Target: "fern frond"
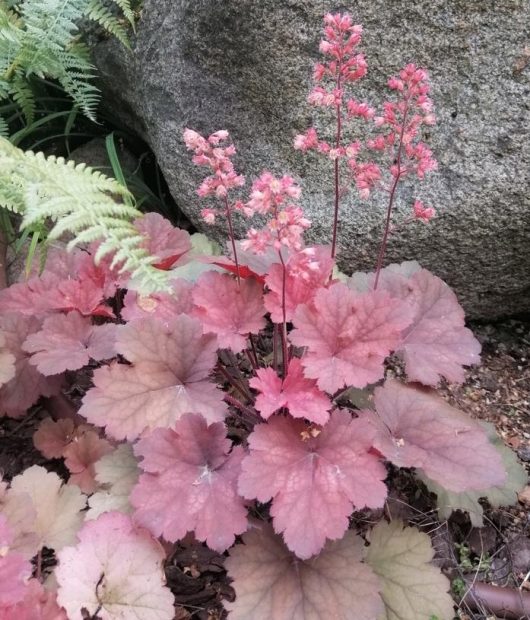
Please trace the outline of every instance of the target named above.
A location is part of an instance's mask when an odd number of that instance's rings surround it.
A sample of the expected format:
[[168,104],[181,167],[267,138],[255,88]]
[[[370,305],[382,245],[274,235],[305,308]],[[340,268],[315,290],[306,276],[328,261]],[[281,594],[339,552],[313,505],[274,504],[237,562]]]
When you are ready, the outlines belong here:
[[30,124],[34,121],[36,104],[35,97],[31,88],[24,76],[17,73],[11,83],[11,92],[14,100],[19,106],[28,124]]
[[110,34],[116,37],[125,47],[129,47],[129,43],[127,33],[124,27],[116,18],[109,8],[102,3],[101,0],[90,0],[87,10],[87,17],[101,26]]
[[52,241],[67,232],[75,236],[68,246],[99,240],[101,244],[96,255],[97,260],[110,253],[114,253],[113,262],[123,270],[130,271],[144,292],[168,290],[168,273],[151,267],[155,260],[142,246],[143,238],[131,222],[142,214],[133,206],[133,198],[126,188],[117,181],[83,164],[76,165],[61,158],[46,157],[41,153],[24,152],[0,137],[0,206],[23,215],[21,228],[25,229],[47,219],[52,220],[52,228],[47,237]]
[[[99,98],[99,92],[92,82],[95,70],[90,60],[89,51],[80,41],[79,25],[83,18],[92,19],[128,47],[127,35],[123,17],[132,23],[135,18],[128,0],[41,0],[21,0],[15,4],[16,11],[10,8],[13,3],[6,0],[0,0],[0,99],[13,96],[14,100],[24,106],[24,114],[29,121],[32,117],[32,99],[29,95],[29,86],[22,86],[21,79],[28,80],[32,75],[58,80],[67,93],[73,98],[76,105],[90,118],[94,121],[96,108]],[[119,9],[119,14],[115,15],[112,10],[113,5]]]
[[135,17],[134,12],[132,8],[130,0],[112,0],[116,6],[120,9],[124,16],[128,21],[134,30],[135,22]]
[[4,117],[0,115],[0,137],[7,137],[9,132],[9,128],[7,122]]

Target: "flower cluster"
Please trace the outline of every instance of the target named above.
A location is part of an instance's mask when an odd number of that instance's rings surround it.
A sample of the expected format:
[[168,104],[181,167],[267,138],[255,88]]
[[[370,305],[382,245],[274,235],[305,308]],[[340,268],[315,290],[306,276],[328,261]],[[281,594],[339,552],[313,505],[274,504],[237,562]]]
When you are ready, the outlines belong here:
[[418,139],[421,127],[434,125],[436,121],[431,100],[428,95],[430,88],[428,82],[428,75],[426,71],[417,67],[413,64],[409,64],[399,72],[399,77],[391,77],[388,82],[389,88],[399,94],[398,102],[386,102],[383,107],[383,114],[374,118],[375,125],[385,130],[382,134],[367,142],[367,146],[374,150],[383,152],[388,150],[394,162],[389,169],[393,177],[403,177],[414,172],[422,180],[427,172],[437,169],[437,163],[428,147]]
[[[194,152],[193,161],[196,165],[208,167],[212,170],[213,175],[206,177],[197,190],[197,194],[202,198],[212,195],[224,201],[224,209],[226,209],[226,201],[229,190],[244,185],[246,179],[235,171],[231,158],[235,155],[236,150],[233,144],[223,147],[219,145],[229,138],[229,131],[221,130],[213,133],[206,139],[197,132],[190,129],[184,129],[184,139],[187,149]],[[206,208],[200,212],[206,223],[211,224],[215,223],[215,218],[219,213],[218,209]]]
[[303,210],[298,206],[290,202],[300,197],[301,190],[292,177],[285,175],[281,178],[277,178],[268,172],[264,172],[253,184],[249,202],[240,206],[247,216],[252,216],[257,213],[272,216],[268,221],[265,227],[260,230],[252,228],[248,231],[247,239],[242,242],[242,248],[262,255],[272,245],[277,251],[284,247],[297,251],[303,248],[303,233],[310,225],[310,221],[304,217]]

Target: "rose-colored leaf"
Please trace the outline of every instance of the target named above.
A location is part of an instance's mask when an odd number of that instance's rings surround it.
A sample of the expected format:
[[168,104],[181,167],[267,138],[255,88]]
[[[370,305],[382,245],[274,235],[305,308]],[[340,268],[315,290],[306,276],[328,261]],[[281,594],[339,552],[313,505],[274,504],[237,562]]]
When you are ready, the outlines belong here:
[[414,318],[412,324],[404,331],[403,341],[398,350],[403,356],[409,381],[417,381],[427,385],[436,385],[442,376],[452,382],[463,382],[465,377],[462,366],[475,364],[480,361],[480,345],[471,332],[464,324],[464,313],[453,291],[441,280],[426,270],[420,270],[409,279],[411,291],[407,299],[414,307]]
[[30,579],[25,588],[24,599],[17,604],[4,608],[0,607],[0,620],[68,620],[65,611],[58,606],[56,599],[56,592],[46,591],[37,579]]
[[316,293],[313,304],[299,306],[293,320],[296,329],[290,335],[291,340],[296,346],[307,347],[308,351],[302,360],[306,376],[317,380],[318,388],[331,393],[346,386],[363,387],[382,378],[384,358],[400,343],[401,332],[411,321],[410,309],[399,300],[391,298],[388,293],[381,291],[359,294],[351,290],[345,284],[337,283],[326,289],[321,289]]
[[52,273],[45,272],[42,277],[31,278],[26,282],[14,284],[0,292],[0,312],[17,312],[29,316],[59,311],[66,312],[75,310],[85,316],[95,316],[114,317],[112,310],[104,302],[104,291],[95,281],[80,278],[60,279]]
[[79,413],[94,424],[106,427],[108,434],[117,439],[135,439],[146,430],[158,427],[171,427],[183,413],[198,413],[211,421],[223,420],[226,410],[222,392],[207,379],[216,362],[217,341],[214,335],[203,335],[200,321],[182,314],[171,321],[164,323],[155,319],[141,319],[119,328],[117,337],[116,348],[133,365],[116,364],[98,369],[94,372],[94,387],[86,393]]
[[105,512],[117,510],[126,514],[132,513],[133,509],[129,502],[129,496],[138,479],[140,472],[136,459],[133,453],[132,446],[128,444],[121,444],[111,453],[104,456],[95,464],[96,480],[101,488],[89,498],[89,509],[86,514],[86,519],[94,519]]
[[62,458],[64,450],[71,441],[74,435],[74,422],[70,419],[60,419],[56,421],[48,417],[42,420],[33,436],[33,442],[35,446],[43,455],[46,459]]
[[118,512],[104,513],[96,520],[87,521],[78,535],[78,545],[63,549],[58,555],[59,565],[56,570],[58,585],[58,602],[66,609],[69,620],[83,620],[82,610],[86,609],[90,616],[95,614],[103,620],[172,620],[174,615],[173,596],[165,586],[163,570],[164,553],[162,547],[145,530],[137,529],[129,517]]
[[506,473],[500,455],[491,444],[485,431],[478,423],[451,406],[445,401],[431,393],[392,380],[386,382],[384,387],[375,389],[375,405],[377,413],[367,411],[363,412],[365,419],[370,420],[378,432],[374,445],[388,460],[400,467],[415,467],[421,469],[425,474],[448,490],[459,492],[476,489],[480,490],[505,483]]
[[132,290],[127,291],[124,300],[124,306],[121,312],[122,318],[127,321],[143,318],[154,317],[164,321],[170,320],[183,313],[187,314],[191,312],[193,308],[192,291],[193,285],[185,280],[181,279],[177,279],[172,282],[172,293],[167,293],[163,292],[144,295]]
[[65,459],[65,464],[70,473],[69,484],[76,484],[84,493],[89,494],[93,493],[98,486],[95,477],[95,463],[102,457],[112,451],[112,445],[93,431],[88,430],[75,436],[71,442],[64,448],[63,455]]
[[40,320],[10,313],[0,316],[0,327],[4,336],[6,349],[15,359],[15,377],[0,387],[0,415],[7,415],[13,417],[18,417],[25,414],[28,408],[36,402],[40,396],[51,396],[59,391],[62,379],[61,377],[44,377],[30,362],[30,356],[21,348],[27,337],[40,329]]
[[134,226],[145,239],[142,246],[151,255],[157,257],[158,261],[153,264],[153,266],[160,269],[167,270],[174,266],[185,262],[185,256],[191,249],[191,244],[190,235],[185,231],[175,227],[166,219],[159,214],[151,212],[134,221]]
[[510,506],[517,503],[518,494],[528,482],[528,475],[525,468],[519,461],[515,452],[505,444],[503,440],[497,433],[495,426],[489,423],[480,422],[488,436],[490,441],[501,456],[507,475],[506,481],[503,485],[481,490],[474,490],[461,493],[456,493],[448,491],[424,475],[420,477],[430,491],[437,495],[437,506],[439,518],[446,521],[455,510],[468,511],[471,523],[475,527],[484,527],[483,517],[484,511],[480,499],[485,497],[491,506],[497,508],[501,506]]
[[[406,262],[399,265],[390,265],[381,271],[377,290],[386,290],[393,297],[404,300],[412,309],[413,319],[410,325],[404,330],[402,341],[397,349],[404,358],[408,380],[435,386],[443,376],[450,382],[462,382],[464,378],[463,366],[479,363],[480,345],[470,330],[465,327],[464,313],[454,293],[446,283],[414,262]],[[354,274],[349,285],[359,290],[373,287],[374,273],[369,274]]]
[[350,531],[339,541],[329,543],[317,557],[307,561],[302,561],[292,555],[282,542],[281,538],[273,533],[269,525],[261,524],[243,535],[243,542],[230,550],[230,556],[224,563],[232,580],[236,595],[235,602],[225,603],[231,620],[350,620],[374,620],[383,609],[379,580],[367,565],[363,563],[364,547],[362,539]]
[[261,285],[253,279],[241,280],[240,285],[232,276],[211,271],[203,274],[199,279],[193,291],[193,299],[196,306],[195,315],[201,320],[205,332],[216,333],[220,348],[230,348],[237,353],[245,348],[247,338],[249,333],[256,333],[265,327],[263,299],[263,290]]
[[21,554],[8,552],[0,553],[0,618],[1,616],[3,607],[11,606],[16,604],[24,598],[28,581],[31,576],[32,570],[32,565]]
[[325,424],[329,418],[329,411],[332,405],[328,397],[316,388],[316,381],[304,377],[301,362],[298,358],[293,358],[289,364],[287,376],[282,380],[272,368],[265,368],[257,370],[257,377],[250,379],[250,386],[260,392],[256,400],[255,407],[265,419],[269,418],[272,414],[284,407],[288,408],[290,415],[296,418],[305,418],[310,421],[319,424]]
[[131,495],[131,502],[136,510],[134,516],[137,522],[146,527],[156,536],[162,536],[169,541],[176,541],[184,537],[188,531],[194,531],[197,538],[216,551],[222,552],[233,544],[236,535],[246,530],[247,524],[246,510],[242,499],[237,495],[236,485],[244,452],[241,447],[236,447],[229,453],[230,441],[226,439],[226,429],[222,423],[208,425],[202,416],[189,414],[182,417],[172,429],[157,429],[135,446],[135,453],[143,458],[139,465],[146,473],[141,476]]
[[70,312],[66,315],[56,314],[45,319],[41,330],[29,336],[23,346],[24,351],[32,354],[31,361],[43,375],[52,375],[61,373],[67,370],[77,370],[88,364],[91,359],[97,360],[108,359],[115,355],[114,343],[116,326],[112,324],[95,326],[91,324],[90,318],[84,317],[77,312]]
[[353,419],[348,411],[332,412],[329,422],[321,429],[308,427],[303,421],[277,416],[271,418],[267,424],[258,425],[249,437],[250,454],[243,461],[238,491],[246,498],[266,502],[272,499],[271,513],[275,531],[283,534],[287,546],[299,557],[305,559],[319,552],[327,539],[339,539],[348,528],[348,519],[353,510],[365,507],[377,508],[383,505],[387,490],[384,482],[386,470],[377,457],[369,453],[375,432],[363,420]]
[[[35,532],[36,513],[30,496],[26,493],[15,493],[8,490],[0,482],[0,519],[5,519],[9,532],[8,542],[10,550],[19,553],[25,558],[29,560],[36,554],[40,547],[38,535]],[[5,542],[0,541],[0,546],[4,546]]]
[[13,478],[9,492],[10,495],[30,495],[36,514],[34,529],[39,539],[39,548],[45,546],[58,550],[64,546],[72,543],[83,520],[83,510],[86,504],[86,498],[77,487],[64,485],[57,474],[50,472],[39,466],[33,466]]
[[[291,321],[297,306],[310,303],[314,298],[317,291],[328,283],[333,268],[334,262],[330,255],[329,247],[316,246],[311,258],[314,268],[310,270],[305,269],[301,271],[301,261],[307,262],[307,255],[302,251],[291,256],[286,264],[285,300],[286,320]],[[271,319],[277,323],[283,322],[283,265],[276,263],[270,266],[267,277],[265,279],[269,291],[265,296],[265,307],[271,314]]]

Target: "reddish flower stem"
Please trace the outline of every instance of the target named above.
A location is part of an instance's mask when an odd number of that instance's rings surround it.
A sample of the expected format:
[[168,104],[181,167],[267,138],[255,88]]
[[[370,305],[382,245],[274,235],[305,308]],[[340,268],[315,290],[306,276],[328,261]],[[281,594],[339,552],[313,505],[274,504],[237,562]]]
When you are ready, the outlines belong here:
[[283,377],[287,377],[287,372],[289,359],[288,350],[287,332],[286,309],[286,284],[287,272],[285,263],[280,249],[278,253],[282,266],[282,328],[281,332]]
[[276,372],[278,372],[278,349],[277,345],[278,335],[278,325],[274,323],[273,330],[272,342],[273,348],[273,366]]
[[391,218],[395,196],[396,189],[401,177],[401,161],[403,145],[403,139],[408,111],[408,101],[406,101],[402,122],[396,161],[397,171],[390,191],[383,237],[380,247],[377,260],[375,278],[373,290],[376,290],[378,285],[380,273],[382,266],[390,232]]
[[228,404],[233,406],[244,415],[247,421],[254,425],[260,422],[260,418],[253,410],[246,406],[237,399],[230,395],[225,393],[224,399]]
[[[334,211],[333,227],[331,251],[331,258],[335,260],[336,250],[338,230],[339,211],[340,201],[340,193],[339,157],[337,157],[334,162],[334,182],[335,188]],[[340,146],[342,133],[342,101],[336,105],[336,139],[335,146],[338,150]],[[340,90],[341,84],[340,73],[337,79],[336,87]]]
[[217,368],[230,385],[241,394],[244,398],[249,400],[253,400],[252,395],[246,388],[238,379],[231,375],[229,371],[219,362],[217,365]]
[[226,215],[229,229],[229,233],[236,267],[236,273],[238,285],[240,286],[240,268],[237,253],[234,233],[232,221],[231,211],[227,196],[225,194],[224,200]]

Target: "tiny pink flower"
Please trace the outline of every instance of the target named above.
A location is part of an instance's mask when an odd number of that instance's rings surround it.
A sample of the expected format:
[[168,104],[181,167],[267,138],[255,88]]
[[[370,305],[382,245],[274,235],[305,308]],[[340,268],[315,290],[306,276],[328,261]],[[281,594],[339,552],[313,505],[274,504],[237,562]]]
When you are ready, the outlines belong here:
[[435,217],[436,213],[435,209],[431,207],[425,207],[421,201],[416,200],[413,206],[414,218],[423,222],[428,223],[431,219]]
[[214,210],[210,208],[205,208],[201,210],[201,216],[205,223],[210,224],[214,224],[215,222],[216,214],[215,210]]

